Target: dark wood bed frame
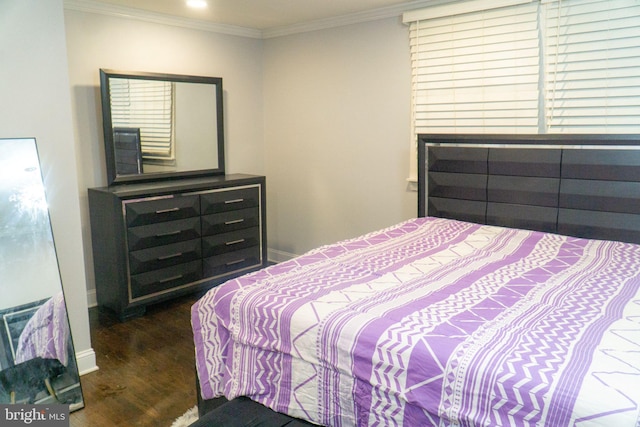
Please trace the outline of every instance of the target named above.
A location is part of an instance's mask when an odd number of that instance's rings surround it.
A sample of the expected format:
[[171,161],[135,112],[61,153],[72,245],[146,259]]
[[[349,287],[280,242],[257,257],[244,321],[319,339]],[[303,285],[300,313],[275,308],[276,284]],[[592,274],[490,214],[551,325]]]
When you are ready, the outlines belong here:
[[[418,216],[435,216],[487,224],[550,232],[579,237],[640,243],[640,135],[468,135],[422,134],[418,138]],[[312,424],[277,413],[246,398],[238,398],[228,402],[223,398],[204,401],[200,399],[200,390],[197,386],[199,412],[202,418],[193,427],[220,425],[242,427],[259,425],[263,427],[308,426]]]

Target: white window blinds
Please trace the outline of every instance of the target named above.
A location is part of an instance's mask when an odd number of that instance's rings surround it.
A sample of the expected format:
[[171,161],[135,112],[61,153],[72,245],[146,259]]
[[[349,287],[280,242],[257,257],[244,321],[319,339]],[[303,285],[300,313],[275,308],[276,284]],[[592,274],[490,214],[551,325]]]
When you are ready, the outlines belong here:
[[640,0],[545,0],[545,7],[547,43],[546,70],[546,104],[548,132],[557,133],[640,133]]
[[540,35],[538,23],[539,2],[527,0],[503,0],[492,2],[476,0],[435,7],[405,14],[403,20],[410,23],[410,33],[412,72],[414,133],[535,133],[539,132],[540,56]]
[[112,120],[113,127],[139,128],[141,141],[142,153],[143,157],[147,159],[173,160],[175,156],[173,132],[173,86],[172,82],[149,80],[125,79],[110,78],[110,85]]

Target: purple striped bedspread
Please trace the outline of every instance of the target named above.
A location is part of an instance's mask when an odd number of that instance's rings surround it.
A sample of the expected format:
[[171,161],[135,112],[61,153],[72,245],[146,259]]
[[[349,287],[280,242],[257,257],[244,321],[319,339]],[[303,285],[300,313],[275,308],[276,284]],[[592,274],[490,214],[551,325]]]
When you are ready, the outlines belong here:
[[300,257],[230,281],[211,290],[191,308],[198,374],[203,398],[247,396],[277,411],[329,426],[498,426],[640,426],[640,246],[618,242],[598,241],[433,218],[418,218],[367,235],[316,249]]

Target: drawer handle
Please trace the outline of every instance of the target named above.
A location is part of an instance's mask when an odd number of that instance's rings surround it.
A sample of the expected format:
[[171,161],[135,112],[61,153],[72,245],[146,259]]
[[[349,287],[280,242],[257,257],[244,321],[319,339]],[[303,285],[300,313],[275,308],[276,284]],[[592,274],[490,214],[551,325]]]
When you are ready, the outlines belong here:
[[162,261],[173,258],[179,257],[183,255],[183,253],[179,252],[180,253],[170,254],[172,255],[162,256],[157,258],[158,261]]
[[247,260],[244,258],[242,259],[241,259],[229,262],[226,263],[226,266],[230,266],[241,263]]
[[238,199],[227,200],[223,203],[227,204],[240,203],[244,201],[243,197]]
[[179,230],[175,230],[177,231],[173,231],[164,233],[159,233],[154,236],[157,237],[159,237],[157,238],[171,236],[180,234],[183,231]]
[[165,283],[173,281],[180,279],[184,277],[183,275],[177,275],[168,278],[162,279],[158,282],[161,283]]
[[244,222],[244,219],[236,219],[238,220],[225,221],[225,223],[223,224],[228,225],[235,224]]
[[238,240],[227,242],[224,244],[228,246],[237,244],[245,242],[245,239],[238,239]]
[[181,209],[178,207],[174,207],[176,208],[172,208],[160,210],[156,210],[155,213],[157,214],[161,214],[175,212],[179,211]]

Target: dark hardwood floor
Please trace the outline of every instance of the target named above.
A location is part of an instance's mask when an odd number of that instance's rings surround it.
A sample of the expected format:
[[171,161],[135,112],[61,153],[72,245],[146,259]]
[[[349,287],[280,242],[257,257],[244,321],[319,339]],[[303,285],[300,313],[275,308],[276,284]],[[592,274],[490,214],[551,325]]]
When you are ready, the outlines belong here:
[[121,323],[111,315],[93,308],[89,310],[92,345],[95,352],[99,370],[80,377],[86,407],[71,414],[69,424],[73,427],[129,426],[171,426],[174,420],[196,404],[194,352],[190,320],[190,308],[199,296],[193,295],[173,301],[149,307],[145,316]]

